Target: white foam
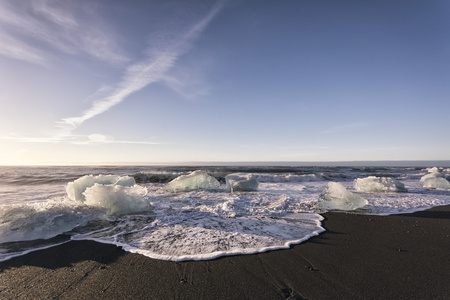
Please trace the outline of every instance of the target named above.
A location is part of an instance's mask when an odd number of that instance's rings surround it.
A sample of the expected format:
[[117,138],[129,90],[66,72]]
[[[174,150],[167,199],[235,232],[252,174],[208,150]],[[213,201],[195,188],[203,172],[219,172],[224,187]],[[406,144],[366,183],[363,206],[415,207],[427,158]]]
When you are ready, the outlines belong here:
[[217,189],[220,187],[220,183],[213,177],[209,175],[206,171],[201,170],[197,170],[187,175],[182,175],[176,178],[167,184],[163,189],[165,191],[185,191],[201,189]]
[[252,176],[259,182],[285,183],[292,182],[309,182],[322,181],[323,179],[320,175],[314,174],[303,174],[297,175],[299,174],[283,173],[280,174],[278,173],[273,174],[269,173],[251,173]]
[[[100,242],[120,245],[127,251],[139,253],[153,258],[174,261],[212,259],[224,255],[257,253],[269,250],[282,249],[303,241],[323,231],[320,223],[322,219],[314,205],[320,192],[324,187],[324,182],[308,182],[304,185],[293,182],[261,183],[257,193],[227,193],[222,190],[197,190],[186,192],[161,194],[158,189],[162,184],[149,184],[147,196],[152,200],[153,210],[141,214],[114,216],[110,225],[92,230],[85,229],[74,239],[92,239]],[[417,187],[410,187],[411,194],[373,193],[365,195],[369,203],[364,208],[364,212],[382,215],[393,213],[411,212],[439,205],[450,204],[449,198],[446,194],[437,192],[424,197],[424,190]],[[106,185],[97,185],[89,190],[96,194],[102,194],[105,199],[112,197],[132,187],[125,187]],[[70,201],[78,206],[87,209],[82,214],[90,213],[96,207],[78,202]],[[99,215],[104,213],[105,209],[97,208]],[[90,202],[89,191],[86,198]],[[50,236],[60,231],[54,231]],[[63,210],[62,214],[68,213]]]
[[354,180],[354,187],[357,191],[362,192],[370,193],[391,192],[406,192],[407,190],[404,185],[404,184],[392,178],[388,177],[380,177],[370,176],[365,178],[359,178]]
[[76,237],[86,239],[92,239],[103,242],[108,241],[121,246],[128,251],[142,254],[152,258],[172,261],[199,260],[211,259],[226,255],[259,253],[264,251],[288,248],[293,244],[297,244],[325,230],[320,225],[321,215],[308,213],[304,214],[292,214],[277,218],[271,217],[248,217],[226,218],[215,217],[202,213],[195,213],[184,218],[161,218],[153,221],[150,226],[125,234],[112,234],[107,240],[99,234],[88,236]]
[[94,209],[78,202],[70,201],[62,199],[50,200],[45,202],[22,204],[0,206],[0,242],[22,241],[40,239],[47,239],[71,230],[76,227],[84,224],[104,214],[104,210],[100,209]]
[[364,208],[365,213],[376,215],[387,215],[411,213],[428,209],[433,207],[445,205],[450,205],[450,200],[447,194],[438,194],[426,196],[418,189],[410,189],[408,193],[383,193],[379,194],[375,193],[365,194],[364,197],[369,202]]
[[[311,176],[290,178],[288,174],[260,174],[258,190],[250,193],[225,193],[225,184],[212,189],[161,191],[163,183],[148,183],[143,186],[133,185],[134,181],[128,179],[119,185],[123,177],[111,175],[102,175],[97,178],[106,180],[101,183],[88,184],[76,180],[77,184],[72,184],[72,197],[79,191],[84,196],[85,202],[57,198],[60,203],[48,203],[43,196],[39,195],[43,211],[36,212],[38,205],[28,212],[28,206],[20,206],[19,210],[10,209],[6,214],[0,216],[0,241],[1,234],[10,236],[15,231],[23,230],[26,234],[9,237],[9,240],[21,239],[47,238],[63,232],[78,233],[74,239],[89,239],[123,246],[125,250],[140,253],[154,258],[168,260],[195,260],[210,259],[225,255],[255,253],[268,250],[281,249],[302,241],[323,231],[320,222],[323,218],[317,214],[323,212],[317,199],[326,186],[326,181],[319,177],[313,181]],[[422,174],[414,170],[408,170],[402,181],[410,193],[387,193],[372,192],[363,195],[368,203],[358,213],[384,215],[400,213],[408,213],[440,205],[450,205],[450,197],[447,190],[425,189],[419,179]],[[332,189],[331,196],[337,196],[339,201],[353,199],[356,195],[345,189],[352,189],[353,181],[343,180],[339,189]],[[107,210],[114,215],[105,218]],[[350,173],[341,178],[353,178]],[[62,208],[52,210],[52,205]],[[217,175],[223,176],[226,172]]]
[[368,201],[357,195],[348,191],[342,184],[335,182],[329,182],[327,186],[319,196],[317,206],[322,209],[331,210],[354,210],[362,207],[368,204]]
[[279,184],[261,184],[262,189],[256,193],[227,193],[222,190],[197,190],[185,192],[162,194],[155,188],[150,189],[149,196],[152,202],[153,211],[145,215],[126,216],[114,218],[116,226],[90,234],[79,235],[76,239],[90,239],[122,246],[126,250],[143,254],[153,258],[178,261],[210,259],[225,255],[255,253],[270,250],[286,248],[293,244],[299,243],[323,231],[320,222],[323,218],[311,209],[315,200],[304,193],[304,188],[292,189],[290,196],[282,192],[294,185],[291,183]]

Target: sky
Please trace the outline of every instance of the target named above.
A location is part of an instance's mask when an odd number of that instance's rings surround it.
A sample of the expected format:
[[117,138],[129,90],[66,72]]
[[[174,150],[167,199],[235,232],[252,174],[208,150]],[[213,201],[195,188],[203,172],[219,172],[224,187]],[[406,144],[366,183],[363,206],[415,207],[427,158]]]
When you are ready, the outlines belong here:
[[272,161],[450,160],[449,112],[450,106],[450,1],[382,0],[373,1],[321,0],[248,1],[240,0],[207,1],[135,0],[38,0],[28,1],[0,0],[0,165],[90,164]]

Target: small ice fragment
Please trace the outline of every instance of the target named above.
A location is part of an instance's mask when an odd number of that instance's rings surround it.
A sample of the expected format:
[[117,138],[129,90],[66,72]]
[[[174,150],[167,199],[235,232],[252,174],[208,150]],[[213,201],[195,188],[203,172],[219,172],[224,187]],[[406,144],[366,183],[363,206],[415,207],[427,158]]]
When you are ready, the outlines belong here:
[[72,182],[68,183],[66,187],[66,191],[70,199],[83,202],[86,200],[83,194],[87,188],[91,187],[96,183],[104,185],[110,185],[131,186],[135,185],[135,181],[133,177],[126,176],[110,175],[100,175],[96,176],[90,175],[85,176],[81,177]]
[[449,182],[439,170],[436,166],[433,168],[429,169],[429,174],[425,175],[421,177],[420,181],[423,182],[423,187],[427,188],[440,189],[448,189],[450,188],[450,184]]
[[183,175],[176,178],[167,184],[162,190],[167,191],[185,191],[201,189],[217,189],[221,186],[218,180],[211,176],[205,171],[201,170],[197,170],[187,175]]
[[131,186],[109,185],[104,185],[96,183],[91,187],[87,188],[85,192],[83,193],[86,199],[85,204],[98,207],[107,208],[107,215],[116,215],[134,213],[151,210],[151,207],[146,197],[147,192],[147,188],[137,185]]
[[354,181],[354,187],[357,191],[362,192],[372,193],[391,192],[406,192],[407,190],[404,185],[404,184],[392,178],[388,177],[382,177],[370,176],[365,178],[359,178]]
[[228,192],[247,191],[254,191],[258,190],[259,182],[250,174],[241,174],[235,173],[237,174],[232,174],[228,175],[225,177],[226,181],[226,191]]
[[368,204],[368,201],[357,195],[348,191],[342,184],[335,182],[329,182],[326,188],[322,192],[319,197],[317,204],[319,208],[330,210],[354,210],[362,207]]

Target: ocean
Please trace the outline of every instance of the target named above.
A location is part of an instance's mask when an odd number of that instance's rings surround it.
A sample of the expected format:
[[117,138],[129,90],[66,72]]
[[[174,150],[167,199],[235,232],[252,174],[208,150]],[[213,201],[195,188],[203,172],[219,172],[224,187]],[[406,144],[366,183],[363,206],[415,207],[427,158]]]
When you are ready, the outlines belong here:
[[[324,231],[322,214],[328,211],[317,202],[330,182],[338,182],[351,193],[365,199],[366,205],[344,213],[385,215],[415,212],[437,206],[450,205],[450,188],[430,188],[420,179],[429,173],[432,165],[420,167],[308,166],[128,166],[0,167],[0,262],[39,249],[50,247],[72,240],[90,240],[118,245],[127,251],[138,253],[157,259],[175,261],[212,259],[226,255],[248,254],[286,248],[304,241]],[[167,190],[167,184],[180,176],[188,175],[197,170],[203,170],[218,182],[214,188],[193,190]],[[403,185],[405,189],[400,191],[372,192],[357,190],[355,180],[370,177],[390,178]],[[254,177],[259,184],[256,190],[226,192],[226,175],[237,174]],[[436,172],[446,181],[450,172],[450,168],[441,168]]]

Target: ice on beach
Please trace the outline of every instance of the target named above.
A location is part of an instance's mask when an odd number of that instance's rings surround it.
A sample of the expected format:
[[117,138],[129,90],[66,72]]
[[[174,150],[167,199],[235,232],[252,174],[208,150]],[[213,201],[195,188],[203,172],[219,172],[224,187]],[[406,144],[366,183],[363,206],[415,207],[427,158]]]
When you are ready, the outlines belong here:
[[[439,191],[418,187],[420,177],[430,172],[414,168],[362,168],[332,167],[328,168],[230,167],[206,167],[205,171],[217,178],[223,178],[219,189],[205,189],[174,193],[159,190],[169,181],[195,170],[191,167],[127,167],[113,168],[84,167],[56,168],[3,168],[0,172],[2,179],[0,186],[0,260],[34,249],[72,239],[92,239],[101,242],[115,244],[130,252],[137,252],[153,258],[178,261],[211,259],[225,255],[248,254],[289,247],[323,231],[320,214],[328,210],[351,209],[368,204],[352,213],[383,215],[410,213],[437,206],[450,205],[450,194],[445,190]],[[398,179],[410,188],[411,193],[359,193],[353,189],[354,179],[381,174],[386,177]],[[228,183],[232,182],[234,175],[243,175],[239,182],[243,182],[252,177],[259,183],[258,191],[225,193],[225,179],[228,174]],[[449,169],[433,168],[427,178],[443,178],[450,175]],[[78,178],[80,174],[96,174],[115,171],[116,175],[85,176],[67,185],[67,178]],[[341,182],[344,186],[331,186],[324,190],[330,180]],[[132,174],[138,185],[132,179],[121,174]],[[71,199],[66,195],[66,187],[70,195]],[[115,217],[106,217],[107,213]],[[355,195],[363,197],[366,202]]]
[[423,181],[423,187],[427,188],[438,189],[448,189],[450,188],[450,184],[448,180],[442,177],[437,177],[433,178],[427,178],[427,179]]
[[406,192],[407,190],[404,185],[404,184],[392,178],[388,177],[382,177],[370,176],[365,178],[359,178],[354,180],[354,187],[357,191],[362,192],[370,193],[393,192]]
[[117,215],[134,213],[146,211],[150,211],[151,207],[146,196],[147,192],[147,188],[137,185],[130,186],[112,185],[104,185],[96,183],[91,187],[87,188],[84,193],[85,199],[85,204],[107,209],[107,215]]
[[438,189],[448,189],[450,188],[450,184],[449,182],[439,170],[439,169],[435,167],[428,170],[430,173],[421,177],[420,181],[423,182],[423,187],[427,188]]
[[96,176],[90,175],[86,175],[68,184],[65,188],[70,199],[82,202],[90,206],[99,207],[106,209],[108,215],[112,215],[132,213],[150,210],[150,205],[146,197],[147,189],[135,184],[135,178],[128,176],[106,175],[100,175]]
[[201,170],[197,170],[187,175],[182,175],[176,178],[170,182],[161,189],[164,191],[188,191],[202,189],[217,189],[221,186],[218,180],[211,176],[205,171]]
[[317,206],[322,209],[333,210],[354,210],[362,207],[368,204],[368,201],[357,195],[347,190],[342,184],[335,182],[329,182],[326,188],[322,192],[319,196]]
[[131,186],[135,185],[135,178],[128,176],[106,175],[100,175],[96,176],[90,175],[85,176],[81,177],[72,182],[68,183],[66,187],[66,191],[70,199],[83,202],[86,200],[84,193],[88,188],[94,186],[95,184],[108,185]]
[[444,174],[441,173],[437,167],[432,167],[434,168],[428,169],[429,174],[422,176],[420,180],[421,182],[425,182],[427,179],[444,178]]
[[225,177],[226,181],[226,191],[228,192],[247,191],[254,191],[258,190],[259,183],[256,178],[255,178],[250,174],[230,174]]

